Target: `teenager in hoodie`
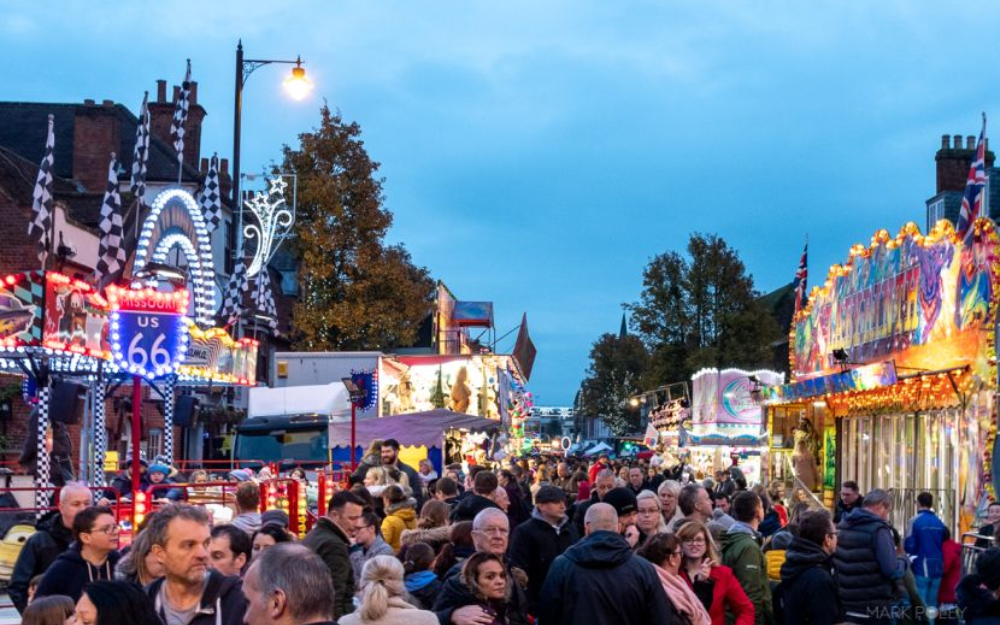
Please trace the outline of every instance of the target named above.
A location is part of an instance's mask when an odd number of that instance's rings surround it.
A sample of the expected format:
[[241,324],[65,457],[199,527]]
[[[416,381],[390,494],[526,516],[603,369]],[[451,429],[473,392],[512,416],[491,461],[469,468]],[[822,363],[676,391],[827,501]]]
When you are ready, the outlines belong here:
[[155,581],[146,588],[146,593],[154,603],[156,611],[164,623],[186,623],[190,625],[242,625],[247,606],[240,578],[233,576],[226,576],[209,567],[210,526],[207,512],[202,508],[185,504],[170,504],[157,511],[144,531],[151,532],[152,554],[164,566],[165,576]]
[[399,485],[389,485],[382,494],[382,498],[386,514],[381,526],[383,537],[394,553],[398,553],[401,546],[401,537],[404,530],[408,529],[412,530],[417,528],[416,511],[416,500],[406,494]]
[[120,556],[116,550],[118,538],[118,526],[112,510],[108,507],[100,506],[91,506],[78,513],[74,518],[73,527],[74,542],[66,553],[61,554],[46,572],[36,591],[35,598],[52,595],[64,595],[70,597],[74,602],[79,600],[85,586],[90,582],[98,580],[113,580],[114,570]]
[[831,514],[824,509],[804,513],[799,519],[797,533],[786,551],[785,561],[781,567],[781,581],[775,593],[776,610],[784,614],[784,622],[806,625],[832,625],[843,621],[842,611],[832,571],[832,555],[837,547],[837,531],[833,523]]

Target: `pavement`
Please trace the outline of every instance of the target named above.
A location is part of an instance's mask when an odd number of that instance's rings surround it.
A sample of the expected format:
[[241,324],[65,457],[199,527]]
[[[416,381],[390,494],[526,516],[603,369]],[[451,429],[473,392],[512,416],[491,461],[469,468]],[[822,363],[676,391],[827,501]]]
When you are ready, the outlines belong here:
[[16,625],[22,622],[19,614],[12,604],[9,597],[5,591],[4,593],[0,594],[0,625]]

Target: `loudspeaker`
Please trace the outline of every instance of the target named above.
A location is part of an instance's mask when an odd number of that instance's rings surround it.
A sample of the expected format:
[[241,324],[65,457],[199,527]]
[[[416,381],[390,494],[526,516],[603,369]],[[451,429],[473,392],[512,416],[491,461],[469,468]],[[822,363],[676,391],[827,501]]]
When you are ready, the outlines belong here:
[[69,424],[75,424],[79,422],[80,410],[80,395],[83,387],[77,383],[69,382],[57,382],[52,388],[49,412],[50,420]]
[[199,400],[193,396],[187,395],[182,395],[177,400],[174,413],[173,424],[179,427],[191,427],[196,420],[199,410]]

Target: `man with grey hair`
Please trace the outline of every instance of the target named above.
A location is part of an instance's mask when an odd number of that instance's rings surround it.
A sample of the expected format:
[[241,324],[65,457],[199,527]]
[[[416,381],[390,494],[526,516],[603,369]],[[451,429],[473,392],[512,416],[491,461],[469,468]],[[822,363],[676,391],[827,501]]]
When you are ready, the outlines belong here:
[[[493,622],[493,618],[482,606],[462,580],[461,571],[462,563],[457,563],[445,576],[433,609],[442,625],[487,625]],[[508,546],[509,534],[509,521],[505,513],[497,508],[487,508],[478,513],[473,521],[472,537],[476,552],[489,553],[505,559]],[[507,617],[510,625],[528,625],[527,597],[519,582],[514,581],[514,572],[508,567],[508,583],[512,585],[512,591],[508,606]]]
[[208,513],[202,508],[185,504],[171,504],[163,507],[153,515],[144,531],[149,532],[152,545],[151,553],[165,571],[165,576],[148,585],[146,592],[153,602],[160,619],[167,625],[242,625],[246,606],[241,580],[234,576],[226,576],[209,567],[209,547],[211,539]]
[[333,623],[334,601],[334,589],[327,567],[321,558],[305,546],[293,543],[284,543],[262,551],[254,560],[247,573],[243,586],[243,591],[247,599],[247,606],[244,618],[245,625],[296,625]]
[[590,499],[585,502],[578,502],[574,518],[574,522],[578,535],[583,536],[585,533],[585,516],[589,508],[596,503],[601,502],[606,494],[615,487],[615,473],[610,469],[605,468],[599,471],[596,476],[591,494]]
[[866,494],[861,508],[844,517],[838,527],[838,541],[833,560],[838,582],[838,594],[848,620],[862,624],[873,625],[892,622],[893,610],[897,595],[897,582],[905,576],[908,559],[899,555],[896,548],[895,533],[888,520],[892,507],[891,497],[885,490],[875,489]]
[[545,598],[540,604],[538,622],[547,625],[582,625],[614,623],[626,625],[650,625],[673,622],[673,610],[653,565],[642,558],[634,556],[628,543],[618,532],[618,516],[611,504],[595,503],[587,510],[584,520],[587,536],[554,560],[540,595]]
[[43,573],[49,568],[59,555],[67,551],[73,540],[72,530],[74,519],[79,512],[91,505],[92,497],[90,489],[84,484],[77,482],[69,482],[59,491],[58,512],[43,519],[38,526],[38,530],[25,543],[18,556],[8,588],[9,596],[19,612],[23,612],[27,604],[29,583],[34,577]]

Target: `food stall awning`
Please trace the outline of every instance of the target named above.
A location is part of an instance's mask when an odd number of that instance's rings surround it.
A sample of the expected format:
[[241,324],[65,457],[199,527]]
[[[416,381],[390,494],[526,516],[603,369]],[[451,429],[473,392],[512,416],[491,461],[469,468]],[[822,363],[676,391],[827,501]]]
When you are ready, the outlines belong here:
[[[358,420],[356,426],[356,441],[358,446],[366,446],[374,439],[395,439],[402,445],[435,447],[440,446],[443,434],[452,429],[462,429],[479,432],[501,427],[500,421],[450,411],[443,409],[436,409],[430,411],[398,415],[380,418]],[[351,435],[349,422],[331,424],[331,446],[349,446]]]

